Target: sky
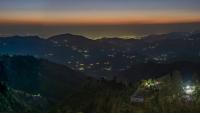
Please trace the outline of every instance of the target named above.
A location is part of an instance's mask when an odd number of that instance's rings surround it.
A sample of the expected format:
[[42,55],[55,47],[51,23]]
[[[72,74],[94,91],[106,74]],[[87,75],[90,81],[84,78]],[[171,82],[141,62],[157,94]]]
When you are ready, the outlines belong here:
[[84,35],[92,38],[107,37],[132,37],[144,35],[149,34],[159,33],[163,33],[175,31],[187,31],[200,30],[200,12],[200,0],[0,0],[0,35],[10,35],[14,34],[31,35],[39,35],[45,37],[61,33],[70,33]]

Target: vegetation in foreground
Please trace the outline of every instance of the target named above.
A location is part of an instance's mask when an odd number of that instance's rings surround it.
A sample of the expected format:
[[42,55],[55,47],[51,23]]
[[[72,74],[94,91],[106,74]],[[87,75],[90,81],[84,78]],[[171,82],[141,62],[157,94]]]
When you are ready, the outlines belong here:
[[[174,73],[161,77],[157,79],[151,79],[142,81],[135,85],[128,84],[124,85],[125,84],[118,83],[114,80],[109,82],[102,79],[102,80],[94,82],[90,82],[88,81],[84,88],[79,92],[72,95],[64,100],[63,103],[58,105],[52,113],[111,113],[200,113],[200,84],[194,73],[193,78],[188,81],[183,79],[180,72],[174,72]],[[132,100],[133,96],[138,97],[145,99],[142,101],[136,101]]]
[[[37,97],[34,97],[24,93],[18,92],[15,90],[8,88],[4,83],[0,82],[0,113],[33,113],[38,112],[36,113],[41,113],[42,109],[39,109],[39,104],[37,109],[33,104],[30,104],[30,98],[33,102],[33,99],[35,102]],[[41,99],[40,103],[42,101]]]

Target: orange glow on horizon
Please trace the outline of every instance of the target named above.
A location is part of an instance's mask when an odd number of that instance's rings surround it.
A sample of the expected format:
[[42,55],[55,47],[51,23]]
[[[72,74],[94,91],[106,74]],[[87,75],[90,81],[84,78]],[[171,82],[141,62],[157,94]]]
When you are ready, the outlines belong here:
[[44,12],[46,13],[40,12],[25,12],[27,11],[21,12],[2,12],[0,11],[2,14],[0,18],[0,24],[13,24],[44,25],[113,25],[134,24],[164,24],[185,23],[189,23],[200,22],[200,16],[199,14],[198,16],[196,12],[189,12],[185,13],[184,11],[178,13],[169,11],[165,12],[160,11],[162,12],[157,11],[153,12],[143,11],[138,12],[128,11],[99,12],[92,11],[88,12],[58,12]]
[[101,18],[95,18],[97,19],[92,18],[72,19],[59,19],[55,20],[51,19],[37,19],[33,18],[17,19],[4,19],[0,18],[0,24],[6,24],[10,25],[15,24],[34,25],[117,25],[134,24],[168,24],[185,23],[191,23],[200,22],[200,17],[199,19],[195,18],[181,18],[181,19],[177,17],[178,18],[166,17],[161,17],[157,18],[137,18],[139,19],[133,18],[126,19],[120,18],[122,19],[113,18],[109,18],[105,19]]

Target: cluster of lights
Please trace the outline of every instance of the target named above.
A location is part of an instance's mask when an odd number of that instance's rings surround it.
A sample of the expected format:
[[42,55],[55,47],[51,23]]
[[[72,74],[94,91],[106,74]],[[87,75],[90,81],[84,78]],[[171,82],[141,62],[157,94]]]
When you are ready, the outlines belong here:
[[193,94],[195,90],[195,86],[187,85],[184,87],[183,88],[184,92],[189,95]]
[[161,82],[159,82],[155,80],[150,79],[145,81],[144,80],[144,85],[147,89],[148,88],[154,87],[160,83]]
[[[150,79],[143,81],[143,86],[146,88],[153,88],[160,84],[160,82],[156,80]],[[196,89],[195,85],[188,84],[183,86],[183,90],[186,95],[193,95]]]

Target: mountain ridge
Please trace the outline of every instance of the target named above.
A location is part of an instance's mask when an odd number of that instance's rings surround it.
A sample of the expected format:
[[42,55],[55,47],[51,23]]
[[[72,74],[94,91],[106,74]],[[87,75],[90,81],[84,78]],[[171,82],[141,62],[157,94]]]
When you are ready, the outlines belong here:
[[118,38],[106,39],[91,40],[86,37],[78,35],[73,35],[68,33],[59,35],[55,35],[48,39],[44,39],[36,37],[28,38],[18,36],[17,38],[0,38],[0,54],[27,55],[35,56],[35,57],[47,59],[54,62],[65,65],[75,70],[81,71],[86,74],[95,77],[105,77],[110,78],[110,75],[116,75],[121,71],[128,69],[133,63],[141,62],[145,62],[151,60],[159,62],[166,62],[175,60],[179,59],[186,60],[198,60],[200,53],[200,32],[174,32],[172,33],[146,36],[146,37],[139,39],[122,39]]

